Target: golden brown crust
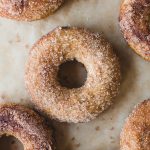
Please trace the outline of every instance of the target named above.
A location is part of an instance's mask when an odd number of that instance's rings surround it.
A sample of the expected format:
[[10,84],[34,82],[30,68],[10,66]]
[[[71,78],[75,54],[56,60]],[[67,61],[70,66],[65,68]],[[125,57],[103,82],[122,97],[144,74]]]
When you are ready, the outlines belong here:
[[52,150],[51,146],[52,146],[51,132],[45,124],[43,119],[33,111],[23,106],[15,104],[2,104],[4,105],[0,105],[0,136],[1,136],[5,134],[7,135],[11,135],[17,138],[22,142],[24,146],[24,150]]
[[131,47],[132,48],[134,49],[137,54],[141,56],[145,59],[149,61],[150,61],[150,21],[150,0],[124,0],[122,6],[121,4],[120,17],[120,26],[124,36],[127,41]]
[[121,134],[121,150],[150,150],[150,100],[147,100],[138,105],[129,117],[126,122]]
[[[28,62],[27,62],[25,78],[26,85],[32,98],[32,102],[42,111],[46,113],[50,117],[51,117],[60,121],[75,122],[85,122],[89,121],[94,118],[112,104],[112,100],[118,93],[120,82],[120,66],[117,58],[108,42],[106,42],[101,34],[93,33],[83,28],[69,27],[59,27],[47,35],[42,37],[34,46],[31,51]],[[85,83],[85,85],[80,88],[75,89],[68,89],[61,86],[57,80],[57,73],[59,69],[59,65],[68,60],[75,60],[82,63],[85,67],[87,71],[87,80]]]
[[11,19],[26,21],[30,21],[37,20],[44,18],[51,14],[55,11],[61,6],[64,1],[65,0],[0,0],[0,16],[5,17]]

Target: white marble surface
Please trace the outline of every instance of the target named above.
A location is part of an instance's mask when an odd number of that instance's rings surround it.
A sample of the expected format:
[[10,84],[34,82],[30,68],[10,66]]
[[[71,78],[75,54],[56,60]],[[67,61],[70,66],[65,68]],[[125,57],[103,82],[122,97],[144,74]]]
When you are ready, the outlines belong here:
[[118,24],[118,16],[121,0],[68,0],[59,11],[46,19],[30,23],[22,22],[18,22],[0,18],[0,90],[1,102],[12,101],[22,103],[29,104],[29,97],[24,86],[24,67],[28,52],[34,42],[43,35],[57,26],[69,25],[86,27],[97,32],[103,32],[105,36],[112,44],[116,53],[117,53],[120,59],[122,71],[122,80],[120,92],[120,95],[116,98],[115,103],[111,108],[106,111],[95,120],[86,124],[77,124],[73,125],[58,123],[54,123],[56,139],[57,141],[57,150],[119,150],[119,135],[125,119],[137,103],[149,98],[150,80],[149,73],[150,75],[150,63],[145,61],[135,54],[126,44],[120,32]]

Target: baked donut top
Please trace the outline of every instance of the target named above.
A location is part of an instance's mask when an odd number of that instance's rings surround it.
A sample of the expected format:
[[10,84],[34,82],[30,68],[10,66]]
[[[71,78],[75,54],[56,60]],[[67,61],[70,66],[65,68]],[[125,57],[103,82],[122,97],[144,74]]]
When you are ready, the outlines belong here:
[[137,148],[138,147],[141,149],[146,150],[150,150],[150,100],[146,100],[148,101],[145,101],[141,104],[138,105],[133,112],[133,114],[129,117],[132,118],[133,116],[133,120],[131,120],[132,125],[133,123],[133,128],[132,128],[135,134],[133,134],[133,136],[135,135],[137,142],[136,140],[137,144]]
[[7,18],[26,21],[31,21],[40,19],[46,17],[50,14],[54,12],[63,2],[65,0],[0,0],[0,15]]
[[24,147],[24,150],[52,150],[52,143],[51,132],[48,128],[43,119],[37,114],[33,111],[23,106],[15,104],[2,104],[4,105],[0,105],[0,136],[1,136],[6,134],[7,135],[13,136],[20,140],[22,143]]
[[148,0],[124,0],[122,6],[121,5],[120,18],[120,23],[121,29],[124,34],[124,36],[129,43],[129,44],[137,53],[143,57],[148,60],[150,60],[150,20],[150,1]]
[[150,1],[148,0],[137,0],[132,4],[131,5],[132,9],[133,8],[132,12],[133,10],[132,18],[134,23],[133,30],[133,31],[135,34],[141,41],[146,42],[150,45]]
[[12,0],[14,1],[10,0],[1,0],[0,6],[2,6],[0,7],[8,11],[8,13],[12,14],[13,15],[17,15],[22,13],[25,5],[26,5],[25,2],[27,1],[21,0]]
[[132,113],[127,120],[124,127],[122,132],[121,135],[121,150],[150,150],[150,100],[146,100],[137,106],[136,107]]
[[[35,44],[30,52],[29,58],[26,66],[25,81],[27,87],[30,94],[32,98],[32,102],[36,105],[38,109],[47,113],[51,118],[57,119],[61,121],[74,122],[85,122],[90,120],[96,117],[99,113],[103,111],[111,105],[114,97],[118,94],[119,89],[120,85],[120,65],[118,59],[113,51],[111,46],[104,38],[102,34],[94,33],[88,30],[83,28],[71,27],[59,27],[54,30],[48,34],[44,36]],[[87,78],[83,86],[79,88],[73,88],[69,89],[65,87],[60,84],[57,77],[60,65],[67,61],[72,61],[75,60],[81,63],[85,66],[87,73]]]

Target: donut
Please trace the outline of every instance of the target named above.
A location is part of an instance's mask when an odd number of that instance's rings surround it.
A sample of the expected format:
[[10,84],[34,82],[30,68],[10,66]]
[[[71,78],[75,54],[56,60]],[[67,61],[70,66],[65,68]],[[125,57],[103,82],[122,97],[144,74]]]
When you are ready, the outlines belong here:
[[[56,120],[63,122],[72,122],[76,123],[81,122],[87,122],[95,118],[99,114],[108,108],[112,103],[114,97],[118,94],[120,83],[120,66],[118,58],[113,51],[111,46],[104,38],[102,34],[94,33],[87,29],[76,27],[57,27],[56,29],[41,38],[33,47],[30,52],[29,57],[26,64],[25,75],[25,83],[32,100],[31,101],[34,107],[45,114],[49,117]],[[87,79],[85,79],[78,81],[78,79],[82,79],[83,75]],[[78,65],[79,71],[77,68]],[[64,67],[66,64],[66,68]],[[71,71],[67,70],[71,69]]]
[[1,105],[0,106],[0,137],[5,136],[3,135],[9,136],[13,136],[16,138],[23,144],[24,150],[52,150],[52,144],[51,131],[50,131],[42,118],[32,110],[29,109],[21,105],[15,104],[3,104]]
[[150,61],[150,1],[148,0],[124,0],[121,6],[120,13],[120,20],[119,18],[121,30],[124,36],[124,37],[132,49],[140,56],[146,60]]
[[44,18],[53,13],[63,4],[64,0],[1,0],[0,3],[0,16],[5,17],[11,19],[19,20],[24,21],[31,21],[38,20]]
[[150,150],[150,100],[146,100],[137,106],[136,107],[132,113],[128,118],[124,126],[121,134],[121,138],[120,142],[121,146],[121,150]]

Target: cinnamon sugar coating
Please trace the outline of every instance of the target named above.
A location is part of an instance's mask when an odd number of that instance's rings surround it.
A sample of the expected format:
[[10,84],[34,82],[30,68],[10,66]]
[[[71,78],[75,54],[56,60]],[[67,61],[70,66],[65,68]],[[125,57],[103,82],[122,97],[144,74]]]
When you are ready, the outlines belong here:
[[33,111],[23,106],[15,104],[2,104],[4,105],[0,105],[0,136],[5,135],[10,135],[15,137],[21,141],[24,147],[24,150],[52,150],[51,132],[45,124],[43,119],[37,114]]
[[147,100],[138,105],[129,117],[126,122],[121,134],[121,143],[120,141],[121,146],[121,150],[150,150],[150,100]]
[[44,18],[56,11],[62,4],[65,1],[63,0],[0,0],[0,16],[5,17],[11,19],[26,21],[30,21],[37,20]]
[[[48,115],[50,117],[57,120],[65,122],[85,122],[89,121],[93,119],[106,109],[112,104],[113,99],[118,93],[120,82],[120,66],[118,60],[111,47],[109,43],[105,40],[101,34],[91,32],[83,28],[69,27],[59,27],[55,29],[55,30],[44,36],[35,44],[30,52],[29,58],[26,66],[25,77],[25,83],[30,95],[31,95],[33,104],[41,111]],[[85,83],[82,87],[78,88],[69,89],[61,86],[57,79],[57,75],[60,65],[64,62],[74,59],[83,64],[87,71],[87,79]]]
[[131,47],[132,48],[134,49],[136,53],[145,59],[149,61],[150,61],[150,0],[124,0],[121,6],[120,15],[120,26],[124,36],[127,41]]

